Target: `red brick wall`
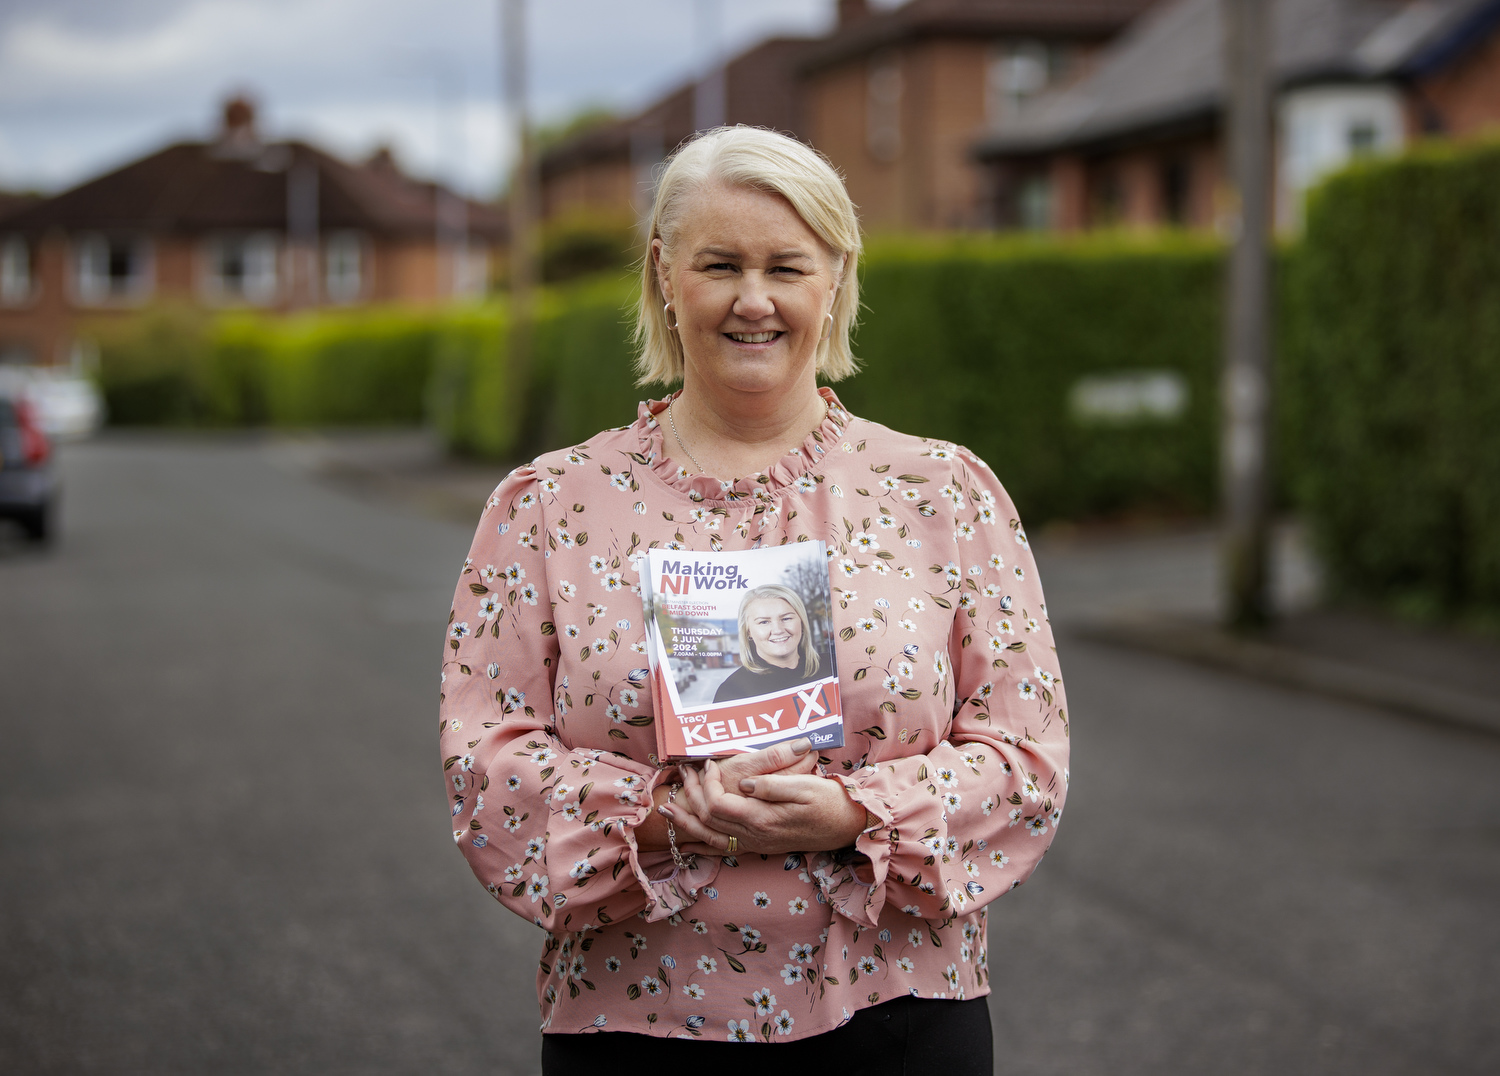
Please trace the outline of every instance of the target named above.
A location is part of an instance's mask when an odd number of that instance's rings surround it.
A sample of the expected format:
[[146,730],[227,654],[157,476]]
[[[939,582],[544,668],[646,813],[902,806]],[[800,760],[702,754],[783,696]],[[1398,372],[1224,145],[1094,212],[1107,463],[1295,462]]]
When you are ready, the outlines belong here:
[[[74,300],[69,279],[69,245],[65,237],[57,233],[38,243],[34,258],[37,288],[31,301],[16,307],[0,306],[0,348],[19,345],[37,362],[65,362],[75,338],[88,335],[89,327],[130,316],[145,304],[121,303],[84,307]],[[369,245],[364,302],[425,304],[441,301],[438,252],[434,239],[380,240]],[[197,239],[169,237],[153,241],[154,287],[144,303],[199,303],[199,245]],[[277,309],[287,310],[289,301],[285,293]],[[492,265],[503,252],[491,249]]]
[[938,39],[900,48],[895,54],[902,77],[902,94],[899,108],[900,150],[892,161],[879,159],[871,151],[867,135],[870,58],[862,56],[813,74],[806,82],[805,111],[809,139],[844,174],[851,197],[860,208],[863,224],[873,230],[965,228],[977,224],[979,213],[979,172],[967,155],[984,122],[984,82],[987,42]]
[[592,162],[577,168],[549,176],[544,182],[542,193],[542,213],[545,220],[572,212],[582,211],[615,217],[634,217],[635,181],[634,172],[627,158],[615,158]]
[[1442,120],[1445,134],[1458,138],[1471,138],[1489,128],[1500,126],[1500,31],[1496,31],[1484,44],[1469,53],[1451,68],[1421,83],[1419,87],[1420,95]]

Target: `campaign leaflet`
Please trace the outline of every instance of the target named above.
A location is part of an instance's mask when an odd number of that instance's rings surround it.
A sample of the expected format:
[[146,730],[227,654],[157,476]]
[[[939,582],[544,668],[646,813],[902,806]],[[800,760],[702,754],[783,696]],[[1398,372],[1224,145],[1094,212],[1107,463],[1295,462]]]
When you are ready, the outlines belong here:
[[641,573],[649,659],[652,675],[659,758],[663,761],[727,756],[806,736],[817,751],[843,745],[843,723],[835,658],[831,592],[825,543],[809,541],[756,550],[716,552],[648,549]]

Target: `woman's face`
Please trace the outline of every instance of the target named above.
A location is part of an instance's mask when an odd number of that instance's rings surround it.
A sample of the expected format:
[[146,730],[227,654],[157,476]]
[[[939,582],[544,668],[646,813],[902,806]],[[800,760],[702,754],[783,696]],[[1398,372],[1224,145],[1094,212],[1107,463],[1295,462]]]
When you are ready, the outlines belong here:
[[751,601],[746,608],[746,618],[750,637],[762,662],[785,668],[795,668],[799,662],[799,647],[803,633],[801,620],[790,604],[782,598],[761,598]]
[[836,291],[842,258],[836,258],[782,196],[714,182],[686,198],[669,264],[663,265],[661,240],[652,243],[662,293],[672,303],[685,356],[685,383],[703,381],[740,392],[784,392],[815,375],[816,353]]

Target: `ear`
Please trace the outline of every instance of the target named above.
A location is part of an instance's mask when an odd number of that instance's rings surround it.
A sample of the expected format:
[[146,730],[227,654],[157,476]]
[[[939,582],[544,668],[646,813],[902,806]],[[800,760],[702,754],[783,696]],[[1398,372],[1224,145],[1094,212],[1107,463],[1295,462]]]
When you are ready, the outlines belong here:
[[652,239],[650,252],[652,263],[657,279],[659,288],[666,302],[673,302],[673,293],[669,274],[663,260],[664,245],[660,237]]

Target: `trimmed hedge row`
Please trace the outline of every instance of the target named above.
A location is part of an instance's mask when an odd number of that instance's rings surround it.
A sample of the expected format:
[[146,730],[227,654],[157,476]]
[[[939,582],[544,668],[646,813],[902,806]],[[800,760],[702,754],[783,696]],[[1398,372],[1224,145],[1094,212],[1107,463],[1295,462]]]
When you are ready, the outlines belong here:
[[[1306,238],[1280,260],[1277,448],[1281,495],[1301,507],[1323,544],[1332,582],[1345,591],[1435,614],[1500,608],[1500,142],[1463,149],[1422,149],[1400,160],[1365,164],[1331,180],[1308,205]],[[904,431],[964,443],[992,463],[1030,522],[1145,510],[1206,513],[1216,500],[1222,249],[1212,242],[1183,239],[1051,241],[952,237],[873,242],[862,276],[866,309],[855,343],[864,370],[836,388],[852,411]],[[578,282],[542,295],[530,369],[511,368],[505,313],[491,306],[438,312],[366,311],[277,320],[158,312],[103,340],[101,376],[113,422],[216,424],[434,423],[455,451],[509,460],[585,439],[599,429],[631,422],[639,399],[663,390],[634,387],[628,319],[633,283],[612,275]],[[1164,370],[1186,387],[1186,409],[1175,419],[1111,424],[1079,420],[1068,403],[1080,378]]]
[[[864,370],[836,387],[850,410],[900,430],[966,444],[993,465],[1030,520],[1087,516],[1137,509],[1202,512],[1212,507],[1214,482],[1219,256],[1216,246],[1182,240],[1148,243],[1101,240],[1065,244],[967,239],[886,241],[873,246],[863,275],[866,312],[855,342]],[[209,321],[181,312],[156,312],[104,343],[101,375],[112,419],[124,423],[297,425],[431,422],[459,453],[507,460],[586,439],[600,429],[632,422],[639,399],[665,390],[634,386],[629,319],[633,282],[611,275],[542,294],[530,370],[512,370],[504,308],[486,306],[434,312],[372,311],[278,319],[240,315]],[[1081,376],[1167,370],[1187,385],[1187,409],[1175,420],[1082,424],[1068,410],[1069,391]]]
[[[1148,244],[1108,240],[1064,245],[992,240],[907,241],[877,243],[862,274],[866,311],[855,341],[863,372],[834,386],[851,411],[906,432],[962,442],[991,462],[1030,520],[1095,515],[1135,509],[1199,512],[1210,510],[1214,496],[1220,257],[1215,245],[1181,240]],[[634,420],[637,401],[664,389],[634,386],[628,316],[633,294],[630,282],[598,281],[556,297],[539,325],[531,404],[546,413],[516,455],[584,440],[598,430]],[[1187,387],[1186,409],[1178,419],[1116,423],[1082,423],[1069,414],[1069,391],[1082,376],[1148,370],[1175,373]]]
[[1412,613],[1451,615],[1500,607],[1500,141],[1466,148],[1426,147],[1400,159],[1366,164],[1331,179],[1308,205],[1306,238],[1289,268],[1282,400],[1291,454],[1298,460],[1293,489],[1316,527],[1334,584],[1345,592],[1396,603]]
[[346,312],[277,319],[235,314],[214,320],[179,308],[149,312],[132,322],[100,330],[100,380],[111,423],[122,425],[287,425],[410,424],[423,420],[423,401],[443,320],[429,314],[393,310]]
[[[855,342],[863,372],[836,388],[851,411],[903,431],[963,443],[990,463],[1029,520],[1084,517],[1136,508],[1203,513],[1212,507],[1215,487],[1219,333],[1220,253],[1216,246],[1179,240],[1144,244],[1107,240],[1069,244],[973,241],[882,243],[873,247],[862,283],[867,312]],[[1184,410],[1178,418],[1113,423],[1080,421],[1069,409],[1070,391],[1082,377],[1160,370],[1178,376],[1188,391]]]

